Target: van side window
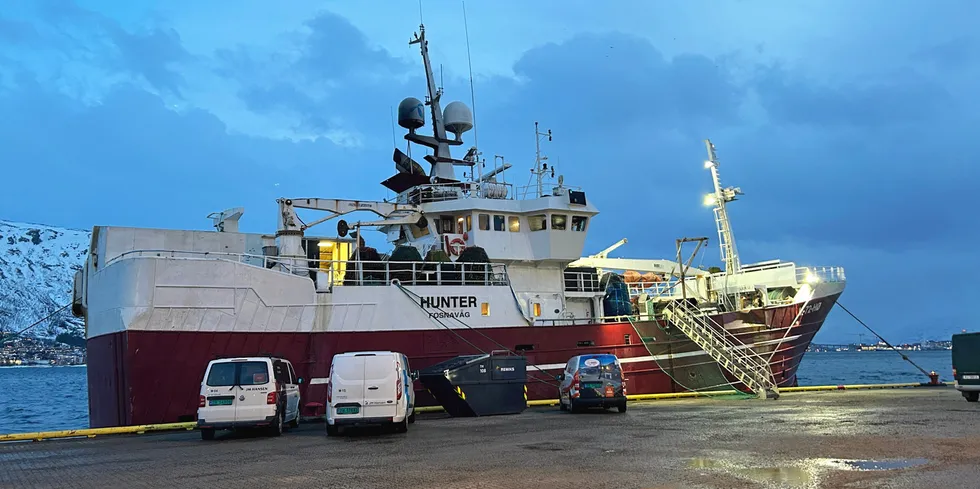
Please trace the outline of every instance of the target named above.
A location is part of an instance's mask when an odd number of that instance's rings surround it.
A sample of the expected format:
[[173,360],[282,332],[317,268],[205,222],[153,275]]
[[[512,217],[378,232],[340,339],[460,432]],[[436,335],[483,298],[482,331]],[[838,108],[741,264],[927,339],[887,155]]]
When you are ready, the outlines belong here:
[[288,371],[283,364],[284,363],[276,359],[273,363],[274,373],[276,381],[280,383],[285,384],[289,383]]
[[576,363],[574,358],[570,360],[569,361],[566,366],[566,372],[571,375],[574,371],[575,362]]
[[287,367],[288,367],[289,379],[289,383],[292,384],[297,384],[297,379],[298,379],[292,366],[291,363],[286,363]]

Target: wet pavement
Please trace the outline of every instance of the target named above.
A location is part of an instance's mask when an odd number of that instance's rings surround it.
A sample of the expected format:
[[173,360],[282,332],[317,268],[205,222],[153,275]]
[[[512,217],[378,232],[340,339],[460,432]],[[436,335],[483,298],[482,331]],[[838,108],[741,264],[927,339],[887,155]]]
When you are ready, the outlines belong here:
[[462,489],[475,487],[704,488],[808,487],[833,488],[980,488],[980,404],[966,402],[952,387],[870,391],[786,393],[777,401],[701,399],[632,403],[627,413],[605,412],[570,414],[551,408],[532,408],[519,415],[461,419],[425,414],[404,435],[367,432],[336,438],[326,438],[323,423],[306,423],[278,438],[229,433],[204,443],[197,432],[100,437],[92,439],[0,444],[0,488],[139,487],[263,488],[284,487],[379,488],[405,487]]

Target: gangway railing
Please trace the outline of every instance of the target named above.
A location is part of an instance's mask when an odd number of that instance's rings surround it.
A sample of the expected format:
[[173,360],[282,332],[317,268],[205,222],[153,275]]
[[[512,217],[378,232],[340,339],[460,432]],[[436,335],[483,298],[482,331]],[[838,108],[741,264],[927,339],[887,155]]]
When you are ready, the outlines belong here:
[[720,365],[742,382],[750,391],[762,399],[771,398],[775,399],[779,396],[776,382],[767,361],[753,350],[750,345],[746,345],[735,336],[729,333],[712,319],[682,299],[668,304],[664,311],[665,317],[708,354]]

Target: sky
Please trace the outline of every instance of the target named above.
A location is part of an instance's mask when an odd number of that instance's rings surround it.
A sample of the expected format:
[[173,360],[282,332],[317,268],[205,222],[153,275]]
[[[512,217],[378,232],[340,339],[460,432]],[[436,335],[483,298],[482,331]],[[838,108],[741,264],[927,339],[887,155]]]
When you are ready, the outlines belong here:
[[[845,267],[848,284],[840,302],[891,342],[947,339],[954,331],[978,329],[964,305],[979,288],[966,271],[977,268],[978,219],[969,211],[980,177],[977,169],[980,45],[973,23],[980,5],[970,1],[928,3],[905,0],[698,1],[524,2],[510,0],[422,0],[378,4],[333,1],[47,0],[6,0],[0,14],[0,161],[5,179],[0,196],[0,219],[86,229],[99,225],[210,229],[209,213],[243,205],[242,231],[274,232],[277,197],[316,197],[379,200],[393,196],[379,183],[393,174],[392,147],[406,148],[401,129],[393,136],[392,111],[404,97],[425,98],[425,80],[418,46],[407,44],[423,18],[434,67],[445,89],[443,104],[459,99],[474,108],[476,124],[459,156],[476,140],[489,168],[498,154],[513,165],[506,180],[527,185],[534,159],[534,121],[554,134],[542,149],[569,185],[582,187],[601,212],[592,223],[585,252],[594,253],[624,237],[630,240],[614,256],[673,258],[675,238],[709,236],[709,249],[694,262],[707,267],[720,261],[712,212],[701,202],[711,186],[703,140],[709,137],[717,148],[723,185],[739,186],[744,194],[729,207],[742,263],[780,258],[803,265]],[[818,342],[850,342],[871,334],[838,309],[817,336]]]

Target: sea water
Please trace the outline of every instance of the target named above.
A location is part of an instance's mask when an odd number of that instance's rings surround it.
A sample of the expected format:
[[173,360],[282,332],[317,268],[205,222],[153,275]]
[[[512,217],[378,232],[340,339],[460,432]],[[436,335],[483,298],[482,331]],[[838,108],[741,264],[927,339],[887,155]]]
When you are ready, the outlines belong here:
[[[0,367],[0,434],[88,428],[87,378],[85,366],[77,367]],[[882,383],[928,382],[928,378],[894,351],[872,351],[868,352],[811,352],[806,354],[800,366],[798,374],[800,385],[875,384]],[[936,371],[942,380],[952,383],[950,350],[934,351],[912,351],[902,352],[926,371]]]

